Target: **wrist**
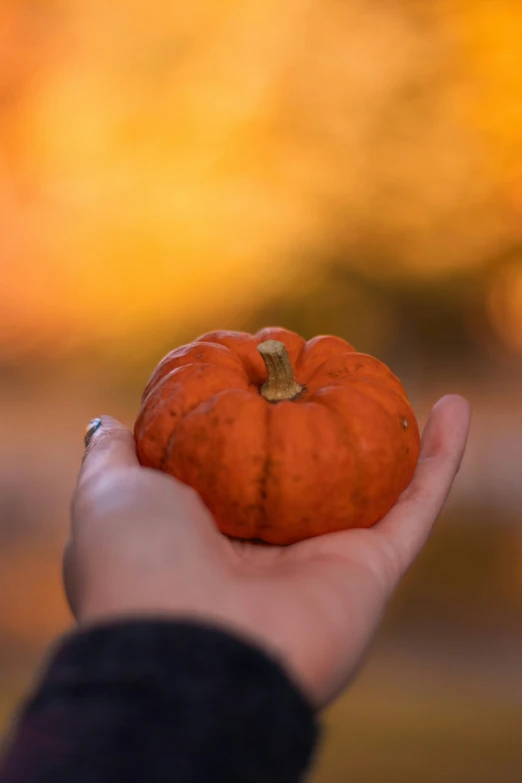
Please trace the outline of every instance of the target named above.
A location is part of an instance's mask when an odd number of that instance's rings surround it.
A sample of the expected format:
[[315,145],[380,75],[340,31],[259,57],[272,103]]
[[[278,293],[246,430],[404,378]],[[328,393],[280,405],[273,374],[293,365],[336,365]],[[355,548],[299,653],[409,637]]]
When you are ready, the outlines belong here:
[[317,689],[309,681],[306,662],[306,655],[295,657],[288,652],[286,643],[273,632],[264,632],[254,620],[243,619],[219,610],[212,611],[194,607],[165,605],[157,601],[148,604],[143,602],[130,605],[112,604],[106,600],[100,601],[86,601],[76,616],[79,629],[87,631],[96,628],[124,622],[166,622],[192,625],[215,629],[241,640],[245,643],[258,649],[283,669],[287,676],[310,706],[315,709],[322,706],[322,700],[317,695]]

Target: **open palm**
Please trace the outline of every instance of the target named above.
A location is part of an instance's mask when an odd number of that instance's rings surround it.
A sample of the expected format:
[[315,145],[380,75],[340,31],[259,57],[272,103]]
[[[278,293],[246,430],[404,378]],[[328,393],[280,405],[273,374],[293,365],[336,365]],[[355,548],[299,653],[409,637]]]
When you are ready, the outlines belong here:
[[82,467],[72,506],[72,529],[64,560],[65,587],[73,612],[80,623],[102,622],[118,616],[166,614],[219,624],[242,635],[276,657],[318,708],[324,706],[341,690],[356,671],[396,585],[423,546],[443,506],[463,456],[469,427],[469,404],[462,398],[448,395],[435,405],[423,435],[421,455],[414,479],[392,510],[374,528],[350,530],[310,539],[288,547],[274,547],[230,541],[218,532],[210,515],[194,491],[166,475],[138,466],[133,435],[115,420],[103,416],[103,425],[94,435]]

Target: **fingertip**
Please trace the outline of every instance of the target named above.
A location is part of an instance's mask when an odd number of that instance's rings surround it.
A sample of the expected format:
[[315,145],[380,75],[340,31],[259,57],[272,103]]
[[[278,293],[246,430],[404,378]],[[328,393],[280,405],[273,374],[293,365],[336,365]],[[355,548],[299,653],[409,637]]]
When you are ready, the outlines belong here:
[[85,439],[86,446],[82,465],[97,463],[107,466],[120,467],[137,465],[136,445],[133,433],[119,421],[108,415],[103,415],[92,420],[87,429]]
[[122,430],[127,432],[128,430],[120,421],[109,415],[102,415],[95,420],[100,420],[102,428],[106,431],[120,431]]
[[87,427],[86,433],[86,437],[90,435],[90,439],[110,438],[125,439],[132,434],[128,428],[116,419],[108,415],[102,415],[93,419]]
[[440,398],[433,407],[433,411],[438,410],[442,408],[449,411],[451,410],[454,414],[464,418],[470,416],[471,412],[471,406],[469,400],[463,396],[458,394],[447,394]]
[[424,459],[432,457],[446,451],[460,451],[464,449],[469,432],[471,417],[471,407],[469,401],[461,395],[455,394],[448,394],[438,400],[433,407],[423,432],[420,458]]

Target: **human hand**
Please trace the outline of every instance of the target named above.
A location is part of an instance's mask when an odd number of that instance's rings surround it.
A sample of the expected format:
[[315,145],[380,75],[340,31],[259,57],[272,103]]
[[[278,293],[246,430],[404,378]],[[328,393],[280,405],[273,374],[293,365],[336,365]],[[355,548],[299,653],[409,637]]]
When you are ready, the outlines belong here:
[[64,559],[65,588],[73,612],[80,625],[109,621],[119,617],[160,616],[209,622],[241,635],[279,659],[288,673],[318,709],[324,707],[342,690],[357,670],[392,592],[423,546],[443,506],[461,462],[467,439],[470,415],[468,402],[459,396],[447,396],[436,404],[424,431],[420,459],[412,482],[386,517],[370,529],[355,529],[313,538],[285,548],[227,540],[216,528],[211,516],[195,492],[168,475],[139,466],[132,433],[111,418],[104,417],[87,450],[72,504],[72,528]]

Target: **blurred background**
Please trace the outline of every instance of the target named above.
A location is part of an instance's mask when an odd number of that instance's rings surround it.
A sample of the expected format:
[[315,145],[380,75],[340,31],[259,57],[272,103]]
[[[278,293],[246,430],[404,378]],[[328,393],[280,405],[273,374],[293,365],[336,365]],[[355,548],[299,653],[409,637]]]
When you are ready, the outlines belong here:
[[520,0],[320,0],[193,0],[189,3],[137,0],[1,0],[0,13],[0,729],[3,733],[55,636],[71,625],[60,584],[60,557],[68,526],[68,507],[81,457],[85,424],[105,411],[133,425],[141,392],[155,363],[169,350],[212,328],[251,330],[278,324],[304,334],[335,333],[388,363],[405,384],[421,424],[438,397],[447,391],[465,394],[474,406],[469,451],[435,535],[394,599],[366,669],[353,688],[326,716],[327,730],[312,781],[511,783],[522,775],[522,11]]

